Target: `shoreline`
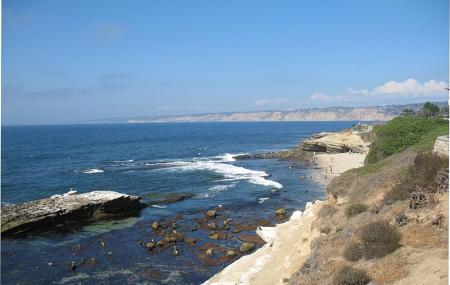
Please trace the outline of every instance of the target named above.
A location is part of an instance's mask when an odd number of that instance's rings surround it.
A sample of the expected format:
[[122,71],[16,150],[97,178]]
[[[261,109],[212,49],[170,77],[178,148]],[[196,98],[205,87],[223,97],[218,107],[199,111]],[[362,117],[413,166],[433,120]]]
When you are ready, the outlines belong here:
[[[315,221],[320,218],[319,215],[321,208],[329,203],[328,201],[320,201],[316,201],[307,203],[304,211],[295,211],[287,222],[275,225],[275,227],[261,227],[255,232],[267,243],[256,251],[237,260],[203,283],[205,285],[257,284],[285,284],[290,277],[305,263],[311,251],[311,242],[320,235],[319,229],[313,226]],[[314,164],[318,167],[313,170],[312,176],[315,181],[324,185],[324,189],[330,183],[333,178],[350,169],[361,167],[363,165],[366,154],[356,153],[339,153],[335,154],[321,153],[314,156]]]

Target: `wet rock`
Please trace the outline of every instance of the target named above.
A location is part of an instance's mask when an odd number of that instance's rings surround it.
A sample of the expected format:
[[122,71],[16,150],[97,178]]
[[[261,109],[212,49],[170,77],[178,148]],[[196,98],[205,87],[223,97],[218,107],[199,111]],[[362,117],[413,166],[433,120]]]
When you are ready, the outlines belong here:
[[207,225],[208,229],[212,230],[216,230],[217,228],[217,227],[216,223],[212,222],[213,223],[210,223]]
[[95,191],[86,193],[67,195],[54,195],[51,197],[18,204],[8,205],[1,204],[1,233],[4,235],[43,231],[60,225],[64,226],[83,223],[84,224],[101,219],[114,217],[119,218],[132,215],[136,215],[145,205],[140,202],[140,197],[128,195],[112,191]]
[[219,235],[216,233],[211,235],[210,234],[209,238],[214,240],[218,240],[219,239]]
[[174,256],[178,256],[180,253],[177,247],[174,245],[173,248],[172,253]]
[[265,244],[265,241],[258,236],[259,235],[253,234],[251,235],[241,235],[237,238],[240,238],[238,239],[244,242],[256,244],[262,245]]
[[191,246],[196,244],[198,240],[199,239],[191,238],[185,238],[185,242],[189,245],[191,245]]
[[245,243],[241,244],[240,248],[240,252],[242,252],[243,253],[252,251],[255,247],[255,244],[253,243],[247,242],[243,242]]
[[143,196],[147,199],[146,203],[150,205],[170,204],[182,201],[182,200],[191,198],[195,195],[194,194],[189,192],[182,192],[178,193],[169,193],[165,194],[157,193],[150,193]]
[[275,212],[277,216],[282,216],[286,215],[286,209],[282,208],[279,209],[278,208]]
[[155,244],[159,247],[163,247],[165,245],[164,241],[159,241]]
[[270,225],[270,222],[264,219],[260,219],[256,221],[256,224],[259,226],[266,226]]
[[151,226],[153,230],[158,230],[160,227],[160,223],[158,221],[154,221],[156,222],[153,222]]
[[208,210],[206,213],[207,217],[211,218],[215,218],[216,216],[216,210],[212,209],[214,210]]
[[233,250],[227,250],[226,256],[230,258],[232,258],[236,256],[237,255],[235,251]]
[[236,229],[240,231],[253,231],[257,229],[257,225],[253,222],[250,221],[248,224],[238,224],[235,226],[235,230]]
[[209,255],[213,255],[213,248],[209,248],[206,250],[206,254]]
[[146,246],[147,250],[151,250],[155,247],[155,243],[151,242],[147,242],[145,246]]
[[76,263],[73,261],[71,263],[70,261],[69,268],[71,271],[76,271],[77,267]]

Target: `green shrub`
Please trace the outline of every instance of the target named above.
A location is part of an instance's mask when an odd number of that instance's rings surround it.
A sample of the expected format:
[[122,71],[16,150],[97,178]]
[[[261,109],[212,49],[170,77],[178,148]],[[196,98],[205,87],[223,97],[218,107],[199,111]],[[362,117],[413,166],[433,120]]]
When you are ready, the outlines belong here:
[[419,144],[429,147],[430,141],[434,142],[434,141],[438,135],[448,134],[448,121],[442,119],[432,118],[402,117],[397,117],[383,125],[377,126],[374,130],[375,134],[375,138],[370,148],[370,150],[366,158],[366,162],[370,163],[374,163],[394,154],[399,153],[411,146]]
[[364,212],[368,209],[368,206],[364,204],[360,203],[354,203],[356,204],[352,204],[346,208],[345,213],[346,217],[350,218],[351,217],[355,216]]
[[360,236],[362,243],[363,256],[368,259],[385,257],[388,254],[393,252],[400,247],[400,234],[395,226],[390,225],[387,221],[381,220],[370,223],[366,225],[361,229]]
[[343,252],[343,256],[346,260],[353,261],[357,261],[361,259],[363,255],[361,244],[353,241],[351,241],[345,245]]
[[365,285],[369,283],[370,279],[367,273],[363,270],[354,268],[350,266],[344,266],[344,267],[337,271],[334,275],[332,284],[337,285]]

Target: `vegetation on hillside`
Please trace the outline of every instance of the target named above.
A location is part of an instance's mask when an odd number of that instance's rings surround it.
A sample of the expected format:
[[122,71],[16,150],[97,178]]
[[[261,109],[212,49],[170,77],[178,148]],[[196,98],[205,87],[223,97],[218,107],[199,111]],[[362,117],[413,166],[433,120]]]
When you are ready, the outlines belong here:
[[443,119],[436,118],[416,117],[398,117],[382,125],[378,126],[374,128],[375,135],[375,139],[366,158],[367,163],[372,164],[392,155],[403,151],[409,147],[417,145],[419,149],[425,151],[432,147],[437,136],[448,134],[448,121]]
[[[415,208],[420,205],[416,203],[426,204],[432,198],[431,194],[438,193],[447,191],[441,189],[440,181],[442,176],[448,175],[448,158],[443,157],[430,153],[422,153],[417,155],[412,166],[408,167],[401,172],[395,185],[390,191],[386,193],[384,200],[385,204],[391,204],[397,201],[411,199],[411,207]],[[414,201],[418,199],[421,201]]]

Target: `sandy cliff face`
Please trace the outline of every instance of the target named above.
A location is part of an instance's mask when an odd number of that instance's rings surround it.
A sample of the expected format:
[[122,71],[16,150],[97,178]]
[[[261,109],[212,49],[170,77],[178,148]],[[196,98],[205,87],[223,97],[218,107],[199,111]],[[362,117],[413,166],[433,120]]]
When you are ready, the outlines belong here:
[[225,122],[242,121],[386,121],[395,117],[395,114],[390,113],[378,107],[371,107],[369,108],[336,108],[310,109],[291,111],[269,111],[247,112],[220,113],[216,114],[192,115],[166,117],[162,118],[145,120],[134,120],[128,122],[212,122],[221,121]]

